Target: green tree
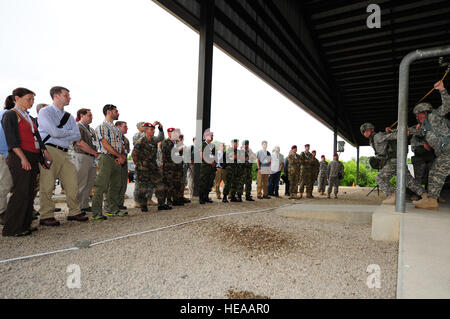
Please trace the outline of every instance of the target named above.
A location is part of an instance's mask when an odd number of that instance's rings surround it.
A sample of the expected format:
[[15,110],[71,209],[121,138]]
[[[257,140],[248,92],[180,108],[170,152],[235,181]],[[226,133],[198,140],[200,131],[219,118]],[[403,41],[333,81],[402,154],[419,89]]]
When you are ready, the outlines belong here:
[[[377,175],[377,170],[372,170],[368,164],[368,157],[360,157],[359,174],[359,186],[366,187],[373,187],[377,185],[375,179]],[[341,180],[340,186],[352,186],[354,182],[356,186],[356,160],[350,160],[352,161],[343,162],[344,166],[345,175],[343,180]]]

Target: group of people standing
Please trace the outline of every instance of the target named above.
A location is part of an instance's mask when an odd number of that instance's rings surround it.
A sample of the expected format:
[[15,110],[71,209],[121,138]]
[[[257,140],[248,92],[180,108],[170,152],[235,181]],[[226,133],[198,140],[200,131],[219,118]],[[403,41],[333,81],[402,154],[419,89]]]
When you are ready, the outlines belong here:
[[286,194],[291,199],[299,199],[303,198],[303,194],[306,188],[306,198],[315,198],[312,194],[315,181],[318,181],[318,191],[321,195],[325,195],[326,184],[328,183],[328,199],[334,187],[335,199],[338,193],[340,181],[344,178],[344,166],[339,160],[339,155],[335,153],[331,162],[327,162],[323,154],[320,162],[316,157],[316,150],[310,151],[310,145],[306,143],[304,151],[298,154],[297,146],[293,145],[285,164],[285,173],[288,177],[286,185]]
[[[67,221],[85,222],[89,220],[87,213],[92,212],[91,220],[104,220],[109,217],[128,216],[127,208],[124,204],[128,175],[128,155],[130,151],[130,144],[125,135],[128,129],[127,123],[119,120],[119,113],[116,106],[108,104],[103,107],[104,120],[95,130],[90,127],[93,117],[90,109],[83,108],[78,110],[76,119],[63,108],[69,104],[71,99],[69,89],[59,86],[50,89],[51,105],[39,104],[37,108],[38,115],[35,119],[28,113],[34,103],[35,92],[25,88],[17,88],[5,99],[5,108],[0,113],[0,221],[4,226],[2,232],[3,236],[27,236],[38,229],[31,226],[33,220],[39,218],[39,225],[58,227],[61,222],[55,218],[55,204],[52,198],[55,190],[55,183],[58,179],[65,193],[68,210]],[[142,203],[141,210],[147,211],[145,198],[149,189],[154,189],[159,203],[158,210],[170,210],[172,205],[180,205],[190,201],[182,196],[184,192],[184,184],[179,183],[183,177],[183,167],[171,161],[171,152],[179,137],[179,130],[168,128],[168,138],[164,139],[163,126],[158,122],[142,124],[145,134],[135,141],[132,157],[136,164],[138,180],[137,187],[137,200]],[[163,167],[158,166],[156,152],[158,142],[162,142],[162,153]],[[38,191],[41,205],[38,213],[34,211],[34,201]],[[152,137],[156,126],[160,132],[157,138]],[[92,206],[88,205],[92,194]],[[8,193],[12,194],[8,201]]]

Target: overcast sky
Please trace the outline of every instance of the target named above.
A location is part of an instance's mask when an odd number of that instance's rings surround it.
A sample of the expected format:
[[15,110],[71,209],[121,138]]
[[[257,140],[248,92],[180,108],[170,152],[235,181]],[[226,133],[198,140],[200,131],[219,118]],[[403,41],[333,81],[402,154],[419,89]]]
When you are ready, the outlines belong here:
[[[87,107],[93,111],[94,119],[92,126],[97,126],[103,119],[102,109],[105,104],[117,105],[121,119],[129,124],[129,140],[137,130],[135,124],[139,121],[159,121],[166,127],[179,127],[185,135],[186,144],[190,144],[195,133],[197,89],[199,35],[166,11],[150,0],[38,0],[1,0],[0,5],[0,95],[2,101],[17,87],[27,87],[36,93],[35,103],[52,103],[48,92],[52,86],[59,85],[67,87],[71,93],[72,101],[65,109],[75,115],[78,108]],[[278,92],[216,47],[213,62],[212,110],[211,127],[216,139],[230,144],[232,138],[249,139],[251,148],[256,151],[264,139],[269,141],[269,151],[276,145],[281,146],[281,152],[286,155],[293,144],[298,145],[300,151],[306,143],[330,160],[333,150],[333,133]],[[347,144],[340,160],[349,160],[356,157],[356,149]],[[361,147],[361,155],[372,156],[373,152],[370,147]],[[31,114],[37,114],[34,107]]]

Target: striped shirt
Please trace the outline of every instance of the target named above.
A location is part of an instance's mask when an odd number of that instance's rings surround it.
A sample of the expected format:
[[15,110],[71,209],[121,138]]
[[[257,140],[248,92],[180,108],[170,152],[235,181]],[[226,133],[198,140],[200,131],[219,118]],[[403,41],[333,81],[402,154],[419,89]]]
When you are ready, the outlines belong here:
[[107,150],[103,146],[101,142],[102,139],[105,139],[109,144],[116,152],[120,154],[122,153],[123,139],[121,131],[110,122],[105,121],[95,129],[95,133],[96,133],[99,145],[99,152],[104,154],[108,154]]

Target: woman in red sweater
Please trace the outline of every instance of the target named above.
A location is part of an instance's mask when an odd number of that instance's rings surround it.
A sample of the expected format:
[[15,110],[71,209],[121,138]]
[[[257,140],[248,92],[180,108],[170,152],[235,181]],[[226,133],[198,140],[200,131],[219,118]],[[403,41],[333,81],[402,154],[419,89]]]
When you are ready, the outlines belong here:
[[37,229],[31,229],[33,207],[34,201],[34,191],[36,184],[36,178],[39,171],[39,165],[42,149],[50,161],[51,159],[40,137],[34,119],[26,112],[34,105],[34,92],[25,88],[18,88],[14,90],[12,95],[8,96],[5,102],[5,109],[10,109],[3,116],[2,123],[9,151],[8,158],[8,165],[12,176],[13,182],[12,195],[8,203],[5,213],[5,218],[6,222],[2,232],[2,236],[23,236],[30,235],[32,231]]

